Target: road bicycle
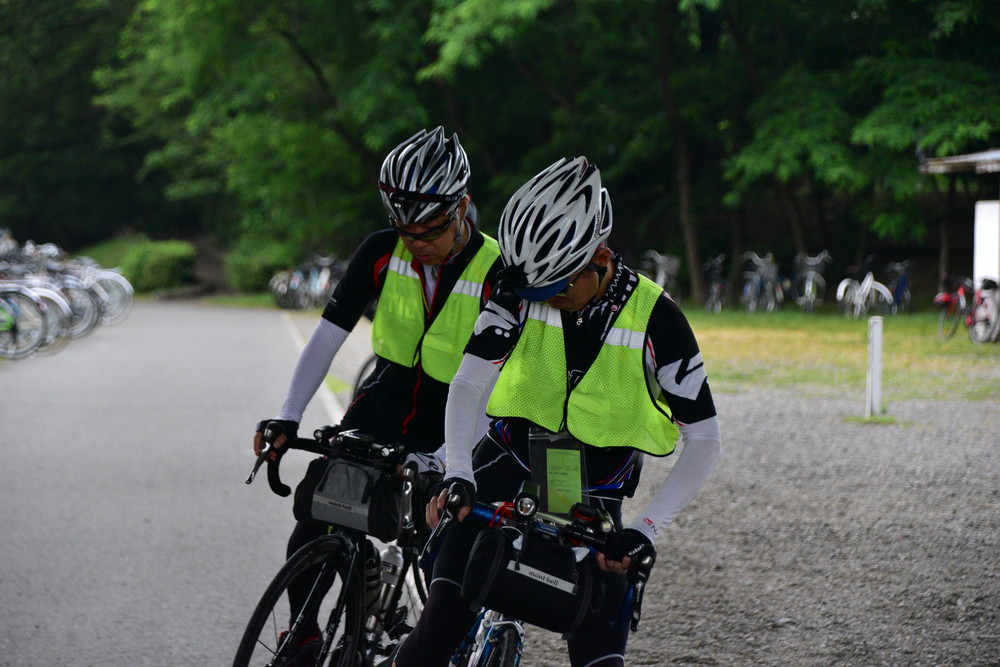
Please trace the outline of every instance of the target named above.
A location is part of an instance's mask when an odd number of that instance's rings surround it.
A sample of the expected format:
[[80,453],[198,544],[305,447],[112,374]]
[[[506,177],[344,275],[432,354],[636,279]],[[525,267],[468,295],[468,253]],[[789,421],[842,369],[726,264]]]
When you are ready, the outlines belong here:
[[806,313],[813,313],[817,305],[821,304],[825,295],[826,284],[823,274],[824,265],[831,262],[833,258],[824,250],[816,256],[809,256],[804,253],[796,254],[794,260],[796,267],[797,274],[793,287],[794,299],[796,304]]
[[[352,464],[375,465],[385,475],[403,475],[403,532],[394,544],[387,544],[380,554],[375,542],[363,531],[330,523],[328,533],[306,544],[287,560],[266,590],[253,613],[242,638],[233,663],[234,667],[258,666],[281,667],[372,667],[386,663],[399,642],[412,628],[426,600],[426,580],[418,565],[423,540],[412,518],[412,503],[417,475],[413,466],[399,466],[406,454],[403,446],[379,444],[356,431],[342,431],[335,426],[316,430],[312,439],[302,438],[289,441],[279,452],[296,449],[342,459]],[[267,479],[272,492],[286,497],[292,490],[280,481],[280,458],[267,464]],[[269,445],[261,454],[246,482],[250,484],[271,449]],[[302,592],[302,598],[294,613],[288,597],[289,587]],[[266,433],[266,440],[272,441],[275,433]]]
[[[605,546],[614,526],[607,512],[579,503],[571,507],[568,519],[539,512],[539,486],[526,480],[512,502],[490,503],[477,502],[472,507],[472,512],[465,520],[478,520],[488,527],[498,527],[515,538],[514,544],[524,545],[535,537],[579,549],[585,548],[592,552]],[[525,623],[516,617],[483,606],[464,638],[451,657],[450,665],[454,667],[515,667],[520,664],[526,638]],[[652,554],[640,556],[629,576],[629,586],[618,620],[623,629],[627,623],[633,632],[637,630],[640,621],[643,595],[655,558]],[[443,534],[453,522],[462,502],[459,493],[450,491],[439,523],[432,532],[424,548],[423,562],[428,563],[433,560]],[[521,561],[521,552],[515,550],[507,567],[517,569]],[[533,576],[545,576],[537,571]]]
[[982,280],[980,288],[975,292],[968,322],[970,339],[975,345],[998,340],[1000,334],[1000,294],[996,280],[987,278]]
[[742,254],[741,259],[752,264],[752,270],[743,272],[744,281],[741,298],[745,310],[749,313],[760,311],[771,312],[782,305],[784,298],[784,291],[778,279],[778,268],[771,253],[767,253],[763,258],[751,250]]
[[872,312],[878,315],[886,315],[892,313],[893,296],[889,289],[883,284],[874,279],[874,274],[871,269],[872,258],[870,254],[861,265],[855,269],[855,276],[864,276],[860,281],[855,277],[844,278],[838,286],[836,296],[842,312],[846,316],[857,319]]
[[721,254],[703,263],[703,269],[705,274],[708,294],[705,305],[706,311],[717,313],[724,309],[731,289],[724,276],[723,263],[725,259],[725,254]]
[[675,302],[680,302],[680,295],[677,280],[681,263],[680,256],[662,254],[653,249],[649,249],[643,255],[640,261],[638,272],[644,275],[660,285]]
[[905,260],[901,262],[892,262],[885,268],[889,278],[887,286],[892,296],[892,301],[891,310],[892,314],[904,313],[909,311],[911,302],[911,293],[909,288],[908,271],[910,264],[910,260]]
[[971,321],[971,315],[975,290],[971,279],[966,277],[948,275],[945,280],[946,290],[936,294],[933,300],[934,305],[940,309],[937,331],[941,341],[952,339],[960,324],[968,325]]
[[269,290],[279,307],[288,309],[296,309],[317,308],[325,305],[344,273],[344,268],[341,263],[334,255],[326,256],[317,256],[293,270],[280,271],[269,280]]

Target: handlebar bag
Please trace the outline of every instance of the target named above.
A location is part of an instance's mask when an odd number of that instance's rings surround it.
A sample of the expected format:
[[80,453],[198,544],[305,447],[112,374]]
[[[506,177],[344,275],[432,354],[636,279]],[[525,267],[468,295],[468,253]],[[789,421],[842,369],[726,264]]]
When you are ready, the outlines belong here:
[[377,467],[335,457],[327,459],[316,459],[310,464],[305,477],[296,490],[293,512],[298,521],[319,521],[360,531],[386,542],[395,540],[401,535],[404,519],[404,480]]
[[533,534],[520,540],[508,530],[493,527],[482,530],[474,542],[463,578],[460,596],[476,611],[485,607],[536,626],[568,636],[574,632],[589,612],[598,605],[590,557],[578,562],[574,551],[569,547]]

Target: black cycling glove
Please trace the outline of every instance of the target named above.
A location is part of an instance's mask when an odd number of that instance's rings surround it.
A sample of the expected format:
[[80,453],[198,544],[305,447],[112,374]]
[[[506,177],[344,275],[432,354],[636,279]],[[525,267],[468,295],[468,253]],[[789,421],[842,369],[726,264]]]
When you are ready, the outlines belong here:
[[523,299],[516,293],[516,290],[527,286],[527,278],[523,269],[518,266],[506,266],[499,271],[493,289],[493,293],[490,298],[503,307],[513,311]]
[[289,439],[293,440],[297,438],[297,431],[299,426],[298,422],[287,420],[282,420],[266,419],[257,423],[256,432],[264,432],[270,430],[278,435],[283,434]]
[[474,484],[468,480],[460,477],[447,477],[441,484],[442,488],[448,489],[448,495],[458,494],[458,506],[452,509],[458,509],[458,507],[471,507],[476,503],[476,488]]
[[610,534],[602,551],[608,560],[620,562],[627,556],[631,558],[633,566],[637,564],[641,556],[650,555],[655,559],[656,552],[655,548],[644,534],[637,530],[629,528]]

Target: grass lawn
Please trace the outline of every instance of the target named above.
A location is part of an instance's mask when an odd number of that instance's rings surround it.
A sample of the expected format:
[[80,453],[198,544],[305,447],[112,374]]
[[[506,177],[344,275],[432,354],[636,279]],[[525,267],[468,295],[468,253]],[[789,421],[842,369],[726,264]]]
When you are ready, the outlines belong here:
[[[685,313],[699,341],[714,393],[735,392],[758,386],[794,388],[820,396],[831,393],[856,392],[864,399],[868,364],[868,320],[852,320],[830,310],[810,315],[788,308],[778,312],[749,314],[733,310],[714,315],[682,302]],[[972,345],[963,326],[950,341],[937,340],[937,311],[884,317],[883,368],[883,395],[885,402],[908,399],[1000,401],[1000,344]],[[209,297],[206,301],[218,305],[261,307],[276,307],[269,294]]]
[[[864,396],[868,362],[868,320],[853,320],[831,312],[808,315],[788,308],[780,312],[747,314],[735,311],[712,315],[698,308],[687,307],[685,312],[698,338],[714,392],[740,391],[755,385],[801,388],[805,392],[856,391]],[[1000,344],[973,345],[962,327],[949,342],[937,340],[937,312],[884,317],[883,394],[886,402],[898,399],[1000,400]]]

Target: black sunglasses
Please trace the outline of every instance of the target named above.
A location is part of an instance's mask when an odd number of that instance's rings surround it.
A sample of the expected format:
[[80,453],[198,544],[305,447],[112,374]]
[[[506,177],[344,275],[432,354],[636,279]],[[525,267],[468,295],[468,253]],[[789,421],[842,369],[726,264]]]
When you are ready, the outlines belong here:
[[401,225],[399,220],[391,216],[389,218],[392,225],[400,236],[404,239],[411,241],[424,241],[428,242],[436,240],[445,234],[451,225],[458,216],[453,210],[447,214],[447,219],[440,225],[428,229],[422,232],[412,232],[406,231],[404,226]]

